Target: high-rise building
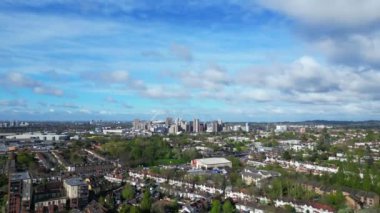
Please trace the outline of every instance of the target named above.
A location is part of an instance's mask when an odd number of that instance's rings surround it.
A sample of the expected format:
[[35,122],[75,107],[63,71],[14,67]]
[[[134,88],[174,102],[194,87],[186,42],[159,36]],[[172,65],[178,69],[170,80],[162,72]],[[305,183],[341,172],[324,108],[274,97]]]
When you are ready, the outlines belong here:
[[8,212],[11,213],[24,213],[29,212],[31,211],[30,206],[31,208],[32,181],[28,172],[16,172],[18,173],[14,173],[10,174],[9,180],[8,193]]
[[181,119],[177,117],[175,120],[175,124],[180,125],[180,124],[182,120]]
[[169,134],[177,134],[178,132],[178,125],[176,124],[174,124],[170,126],[169,130]]
[[214,132],[218,132],[218,122],[216,121],[212,121],[214,122],[207,123],[206,128],[207,128],[206,131],[211,133]]
[[187,132],[191,131],[190,130],[190,128],[187,122],[185,121],[181,121],[180,126],[182,131]]
[[194,119],[193,124],[193,132],[198,133],[200,132],[200,124],[199,119]]
[[219,131],[218,126],[218,122],[217,121],[213,121],[212,123],[213,129],[214,132],[218,132]]
[[203,132],[206,131],[207,128],[205,123],[200,123],[199,126],[199,132]]
[[247,122],[245,126],[245,131],[248,132],[250,131],[249,124]]
[[173,119],[171,117],[167,117],[165,121],[165,126],[168,127],[173,123]]
[[134,130],[139,129],[140,121],[141,120],[136,119],[132,122],[133,125],[133,129],[136,129]]
[[15,121],[10,121],[9,123],[9,127],[15,127]]

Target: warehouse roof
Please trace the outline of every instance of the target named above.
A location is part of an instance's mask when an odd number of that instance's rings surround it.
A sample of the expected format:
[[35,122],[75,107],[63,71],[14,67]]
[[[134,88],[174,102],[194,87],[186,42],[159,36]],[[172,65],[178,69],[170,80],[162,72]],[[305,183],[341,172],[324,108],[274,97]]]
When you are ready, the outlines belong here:
[[203,158],[201,159],[196,159],[197,162],[204,164],[212,165],[213,164],[222,164],[231,163],[231,161],[230,161],[225,158]]

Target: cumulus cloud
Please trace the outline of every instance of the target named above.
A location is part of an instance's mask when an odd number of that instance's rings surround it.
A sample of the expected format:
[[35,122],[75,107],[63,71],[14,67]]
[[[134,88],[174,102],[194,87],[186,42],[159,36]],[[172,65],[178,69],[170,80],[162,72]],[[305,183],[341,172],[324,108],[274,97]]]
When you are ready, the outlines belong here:
[[347,64],[354,65],[358,64],[364,66],[368,65],[372,65],[376,67],[380,67],[380,30],[371,33],[371,32],[364,34],[356,33],[340,36],[339,37],[333,36],[327,37],[320,39],[316,40],[315,44],[316,48],[326,55],[330,59],[335,62]]
[[230,77],[227,72],[227,71],[216,65],[213,65],[202,71],[184,71],[179,74],[179,77],[183,84],[194,89],[219,90],[223,89],[222,88],[230,83]]
[[[1,47],[9,47],[11,48],[17,45],[30,44],[42,44],[52,40],[72,38],[107,34],[118,31],[121,27],[117,23],[106,21],[97,21],[96,24],[92,21],[75,17],[69,18],[65,16],[53,15],[48,15],[46,14],[42,16],[37,14],[29,13],[7,13],[5,12],[0,14],[0,22],[2,26],[1,36],[7,38],[5,42],[5,40],[0,41]],[[30,30],[32,29],[39,29],[37,30]]]
[[75,109],[79,109],[80,107],[80,106],[74,103],[68,102],[62,103],[56,104],[58,103],[49,103],[41,101],[37,103],[39,105],[45,108],[58,108]]
[[285,16],[289,16],[295,20],[295,31],[299,33],[311,47],[324,54],[331,62],[353,66],[380,67],[380,12],[380,1],[374,0],[365,0],[361,1],[351,0],[334,0],[330,1],[312,0],[308,1],[298,0],[281,1],[281,0],[262,0],[258,3],[268,9],[283,13]]
[[124,82],[128,80],[129,78],[129,73],[126,71],[115,71],[108,73],[104,73],[102,77],[103,79],[115,82],[115,81],[118,82]]
[[[379,97],[376,91],[380,91],[380,85],[377,83],[380,79],[380,72],[373,69],[362,69],[338,65],[334,66],[321,63],[314,58],[309,56],[303,56],[288,64],[260,66],[254,66],[237,71],[233,74],[219,67],[214,66],[198,72],[192,71],[182,72],[176,76],[178,81],[183,85],[185,91],[191,91],[192,97],[209,100],[211,99],[224,101],[230,103],[275,102],[302,104],[324,104],[335,105],[345,103],[354,103],[360,100],[371,101],[377,101]],[[150,89],[150,97],[155,97],[159,93],[163,94],[164,91],[157,89]]]
[[64,95],[64,91],[60,89],[50,86],[46,85],[43,83],[27,76],[25,74],[16,72],[11,72],[1,75],[0,76],[1,78],[0,82],[0,86],[7,88],[13,89],[18,88],[24,88],[31,89],[34,93],[39,94],[57,96],[62,96]]
[[60,108],[73,109],[77,109],[81,107],[76,104],[72,103],[64,103],[62,104],[51,104],[50,106],[58,107]]
[[84,108],[82,108],[77,111],[84,114],[92,114],[92,111],[90,109]]
[[380,89],[380,84],[376,83],[380,81],[380,74],[377,70],[369,69],[363,70],[347,66],[339,66],[323,65],[311,57],[304,56],[290,64],[277,67],[267,68],[264,72],[258,68],[245,69],[237,73],[236,78],[236,83],[242,85],[255,87],[264,89],[264,91],[278,91],[270,94],[275,94],[274,99],[288,102],[307,103],[313,104],[318,103],[336,104],[341,103],[358,102],[363,100],[370,101],[377,101],[379,97],[378,92]]
[[331,77],[331,72],[324,67],[317,63],[313,58],[309,57],[302,57],[291,64],[281,69],[278,73],[274,75],[268,76],[267,81],[268,84],[290,92],[296,91],[305,92],[326,92],[332,90],[336,90],[338,86]]
[[7,83],[8,81],[11,85],[12,84],[16,86],[25,87],[33,87],[39,85],[39,83],[38,82],[24,76],[23,74],[15,72],[11,72],[6,75],[4,81],[2,82]]
[[128,109],[132,109],[133,107],[133,106],[126,103],[122,103],[121,106],[124,108]]
[[233,89],[227,88],[223,90],[218,92],[212,91],[203,91],[201,92],[199,97],[203,98],[221,100],[230,103],[235,103],[237,104],[242,103],[263,102],[267,102],[274,101],[279,98],[281,94],[277,91],[269,89],[263,89],[251,87],[247,87],[247,86],[244,87],[237,85],[232,88]]
[[119,70],[117,71],[108,72],[100,73],[99,75],[99,79],[104,81],[108,83],[124,83],[128,81],[129,79],[129,74],[127,71]]
[[312,58],[307,56],[305,56],[296,60],[290,64],[261,68],[263,67],[252,67],[238,72],[235,78],[238,83],[242,83],[247,86],[252,85],[277,89],[288,92],[292,92],[296,91],[303,92],[323,92],[336,89],[337,85],[331,77],[331,73],[327,68],[322,66]]
[[172,44],[172,46],[170,48],[170,52],[176,57],[180,59],[185,61],[190,62],[193,60],[193,56],[191,51],[187,46],[178,44]]
[[140,94],[144,96],[145,97],[157,99],[178,99],[189,98],[190,96],[189,94],[185,92],[182,88],[174,86],[154,85],[150,85],[145,89],[140,91]]
[[35,86],[37,87],[33,87],[33,92],[39,94],[49,95],[56,96],[63,96],[64,94],[63,90],[57,89],[57,88],[42,86]]
[[116,71],[100,72],[86,73],[84,74],[86,78],[90,79],[94,81],[107,83],[116,84],[124,84],[128,82],[129,80],[129,72],[127,71],[120,70]]
[[3,107],[13,107],[11,108],[17,107],[15,108],[19,107],[24,108],[28,106],[27,102],[25,100],[21,99],[17,99],[13,100],[0,100],[0,106]]
[[107,103],[118,103],[118,101],[114,98],[115,97],[109,96],[104,99]]
[[316,24],[321,24],[325,25],[330,24],[335,24],[341,26],[345,26],[349,27],[354,26],[360,26],[375,23],[380,20],[380,2],[376,0],[363,0],[359,1],[355,0],[310,0],[306,1],[302,0],[289,0],[285,1],[279,0],[260,0],[259,3],[263,6],[272,10],[278,11],[286,15],[288,15],[302,22]]

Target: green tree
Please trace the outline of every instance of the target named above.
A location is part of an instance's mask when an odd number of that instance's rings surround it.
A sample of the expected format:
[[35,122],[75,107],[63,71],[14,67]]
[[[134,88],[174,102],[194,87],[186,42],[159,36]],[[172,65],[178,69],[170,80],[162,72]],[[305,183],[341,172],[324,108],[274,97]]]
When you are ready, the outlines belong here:
[[136,206],[131,206],[130,211],[130,213],[140,213],[141,211],[139,210],[141,209]]
[[230,160],[232,164],[232,167],[233,171],[237,171],[241,169],[243,167],[242,163],[239,158],[235,157],[228,157],[228,160]]
[[105,201],[105,205],[108,209],[112,209],[115,208],[115,201],[113,197],[114,196],[112,196],[108,194],[105,198],[104,201]]
[[146,188],[143,195],[143,198],[140,204],[141,210],[141,211],[145,213],[146,212],[150,212],[150,211],[152,204],[151,196],[149,188]]
[[365,141],[370,142],[371,142],[376,140],[376,136],[373,130],[370,130],[366,132]]
[[287,205],[284,206],[284,211],[287,213],[296,213],[296,210],[293,206]]
[[2,174],[0,176],[0,188],[8,184],[8,179],[6,175]]
[[302,134],[300,138],[302,142],[307,142],[308,140],[308,138],[306,134],[304,134],[306,133]]
[[101,205],[105,206],[105,198],[102,196],[101,195],[98,199],[98,201]]
[[0,212],[5,212],[5,209],[6,203],[8,199],[8,195],[3,195],[5,196],[0,196]]
[[325,151],[329,150],[330,146],[330,142],[331,138],[326,128],[324,128],[321,133],[317,142],[317,150]]
[[126,204],[123,204],[119,210],[119,213],[129,213],[131,210],[131,206]]
[[338,185],[343,186],[345,183],[345,176],[343,168],[343,166],[341,163],[338,168],[338,172],[335,175]]
[[332,193],[325,196],[322,200],[324,202],[335,207],[337,209],[342,208],[344,206],[345,198],[342,192],[340,191],[335,192],[337,193]]
[[290,160],[291,159],[291,155],[289,151],[285,151],[284,153],[283,151],[282,158],[285,160]]
[[221,203],[220,201],[215,199],[215,200],[212,201],[212,204],[211,213],[220,213],[221,211],[221,207],[222,209]]
[[371,177],[369,171],[369,169],[366,169],[363,175],[363,189],[366,191],[370,191],[372,183],[371,181]]
[[124,188],[122,192],[122,197],[127,200],[133,199],[135,196],[135,190],[133,186],[127,183]]
[[230,213],[234,212],[234,207],[230,200],[231,199],[227,199],[227,201],[226,199],[223,205],[223,213]]
[[33,166],[31,165],[35,164],[35,160],[33,154],[25,152],[25,151],[18,153],[16,157],[17,164],[20,165],[21,165],[21,167],[27,168]]

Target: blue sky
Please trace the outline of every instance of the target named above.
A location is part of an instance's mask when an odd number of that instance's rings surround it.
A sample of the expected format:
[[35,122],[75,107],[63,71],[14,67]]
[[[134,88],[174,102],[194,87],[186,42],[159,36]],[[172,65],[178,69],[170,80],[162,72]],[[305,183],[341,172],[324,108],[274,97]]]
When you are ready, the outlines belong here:
[[187,1],[165,0],[161,1],[145,0],[100,0],[68,1],[38,0],[34,1],[7,0],[0,2],[0,118],[24,120],[123,120],[161,118],[168,116],[189,119],[196,117],[206,120],[221,119],[231,121],[295,121],[315,119],[342,120],[380,119],[380,3],[375,0],[335,0],[331,1],[317,0],[290,0],[286,1],[274,0],[227,0],[211,1],[191,0]]

